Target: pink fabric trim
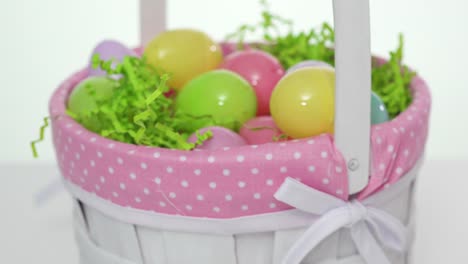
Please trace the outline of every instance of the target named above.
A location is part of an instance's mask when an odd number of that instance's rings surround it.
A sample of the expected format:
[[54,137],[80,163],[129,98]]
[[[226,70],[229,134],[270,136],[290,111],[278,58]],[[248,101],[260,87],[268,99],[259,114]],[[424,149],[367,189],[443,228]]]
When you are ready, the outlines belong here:
[[391,121],[378,125],[372,127],[371,136],[371,153],[372,157],[371,168],[371,175],[369,185],[359,194],[359,199],[363,199],[380,190],[389,186],[397,181],[410,170],[421,157],[424,151],[428,133],[431,102],[430,93],[424,80],[418,76],[413,79],[411,86],[413,94],[413,101],[411,105],[407,110]]
[[[65,179],[98,196],[119,205],[166,214],[216,218],[231,218],[283,211],[292,208],[274,199],[273,195],[286,177],[293,177],[314,188],[342,199],[348,199],[348,183],[344,159],[334,145],[330,135],[322,135],[314,138],[212,151],[184,151],[138,146],[112,141],[88,131],[65,114],[66,99],[76,84],[87,76],[86,70],[75,74],[64,82],[53,95],[50,102],[50,113],[52,117],[53,138],[60,170]],[[358,197],[362,199],[395,182],[403,175],[412,168],[423,152],[427,134],[430,99],[429,92],[423,80],[418,77],[413,81],[414,102],[408,110],[393,121],[372,127],[372,173],[369,186]]]

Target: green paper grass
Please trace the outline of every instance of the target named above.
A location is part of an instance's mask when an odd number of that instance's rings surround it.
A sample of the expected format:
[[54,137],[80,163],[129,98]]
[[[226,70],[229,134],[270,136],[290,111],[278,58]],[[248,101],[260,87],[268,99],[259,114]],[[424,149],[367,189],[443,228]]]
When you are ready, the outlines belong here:
[[112,67],[113,60],[105,61],[100,60],[97,54],[93,58],[93,67],[99,67],[107,72],[109,76],[122,76],[116,81],[117,85],[112,96],[106,100],[97,101],[97,109],[78,115],[71,113],[71,117],[88,129],[104,137],[118,141],[132,144],[186,150],[190,150],[199,145],[211,137],[211,133],[197,134],[198,138],[196,143],[187,142],[188,137],[195,132],[196,128],[185,127],[180,124],[188,124],[205,117],[193,117],[175,112],[174,100],[163,95],[169,91],[167,82],[171,76],[162,73],[148,65],[144,58],[139,58],[128,56],[123,59],[122,63]]
[[[334,66],[334,50],[333,50],[335,39],[333,28],[327,23],[323,23],[320,28],[297,33],[294,32],[291,20],[283,18],[278,15],[274,14],[270,11],[266,0],[260,0],[263,9],[260,22],[252,25],[247,24],[240,26],[234,33],[227,35],[227,40],[236,41],[239,49],[245,48],[244,41],[249,34],[262,33],[263,39],[255,47],[265,51],[276,57],[286,70],[294,65],[305,60],[317,60],[322,61]],[[390,52],[390,60],[383,65],[372,68],[372,90],[381,98],[388,110],[390,117],[393,118],[406,109],[410,104],[412,100],[411,93],[409,88],[411,81],[415,74],[402,64],[403,54],[403,38],[400,34],[399,44],[396,51]],[[286,29],[288,33],[281,34]]]
[[412,101],[412,96],[409,87],[413,78],[416,74],[408,69],[409,68],[402,64],[404,39],[400,33],[398,49],[395,51],[390,53],[390,58],[388,62],[380,66],[373,67],[372,72],[372,90],[381,98],[385,105],[389,114],[392,118],[405,111]]
[[[334,64],[334,52],[331,48],[334,44],[334,32],[332,27],[327,23],[323,23],[320,29],[313,28],[305,32],[294,33],[292,21],[271,12],[268,5],[267,1],[261,0],[260,3],[263,9],[261,16],[261,21],[252,25],[246,24],[240,26],[237,30],[226,37],[227,41],[237,41],[239,50],[245,47],[245,38],[250,34],[260,33],[263,38],[256,47],[269,53],[278,59],[285,69],[289,69],[292,66],[304,60],[318,60],[326,62],[333,66]],[[286,34],[281,33],[286,30]]]
[[49,126],[49,122],[50,118],[48,117],[44,117],[43,120],[43,124],[40,128],[39,134],[39,138],[31,142],[30,145],[33,155],[34,159],[38,157],[37,144],[45,140],[45,131],[48,126]]
[[[93,67],[105,70],[109,76],[120,76],[116,83],[116,87],[111,97],[105,100],[96,100],[97,108],[93,110],[79,114],[74,113],[67,109],[65,113],[89,130],[107,138],[126,143],[132,144],[183,150],[190,150],[201,144],[212,137],[212,132],[208,131],[202,134],[198,132],[196,127],[189,125],[197,121],[201,121],[205,124],[215,125],[211,116],[196,117],[175,111],[175,101],[163,95],[170,90],[166,83],[171,77],[167,74],[163,74],[148,65],[143,58],[138,58],[129,56],[124,58],[122,62],[114,67],[113,60],[106,61],[100,60],[99,55],[95,55],[92,59]],[[34,157],[38,157],[37,143],[44,141],[45,131],[49,124],[50,117],[46,117],[40,129],[39,138],[31,142],[31,149]],[[195,143],[187,142],[188,137],[196,132],[197,138]]]

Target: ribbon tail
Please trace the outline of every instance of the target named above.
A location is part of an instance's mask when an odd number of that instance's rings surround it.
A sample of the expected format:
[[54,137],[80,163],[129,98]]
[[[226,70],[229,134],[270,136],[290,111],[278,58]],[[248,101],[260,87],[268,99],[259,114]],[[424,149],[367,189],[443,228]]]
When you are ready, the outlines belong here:
[[61,178],[57,178],[59,179],[55,179],[50,182],[45,186],[38,191],[34,196],[34,202],[37,207],[41,207],[46,204],[53,198],[58,195],[61,191],[65,190]]
[[[336,210],[326,214],[316,221],[312,226],[308,228],[305,232],[290,249],[282,260],[281,264],[300,264],[303,259],[317,246],[325,239],[338,230],[349,223],[349,215],[346,207],[342,210]],[[378,263],[381,264],[387,264],[385,263]]]
[[351,236],[354,242],[357,249],[364,260],[369,264],[391,264],[383,250],[380,246],[378,241],[375,239],[368,226],[364,221],[362,221],[352,226],[350,230]]

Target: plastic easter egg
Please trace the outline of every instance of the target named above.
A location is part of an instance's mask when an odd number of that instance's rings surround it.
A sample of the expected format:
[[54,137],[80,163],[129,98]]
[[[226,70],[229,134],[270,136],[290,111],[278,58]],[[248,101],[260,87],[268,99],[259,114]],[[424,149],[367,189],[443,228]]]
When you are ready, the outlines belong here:
[[278,84],[273,92],[270,103],[270,107],[272,116],[279,129],[288,136],[294,138],[302,138],[314,136],[324,133],[332,133],[333,129],[334,113],[334,98],[335,76],[334,72],[329,69],[309,67],[297,70],[285,76]]
[[116,81],[106,77],[89,77],[78,84],[74,89],[70,95],[68,102],[68,109],[73,113],[77,115],[81,115],[93,110],[97,107],[96,101],[109,99],[112,95],[113,91],[117,84]]
[[235,72],[247,80],[252,86],[256,92],[258,109],[257,112],[257,116],[270,114],[269,103],[272,91],[278,82],[284,75],[284,70],[279,61],[271,55],[265,52],[257,50],[248,50],[246,51],[240,51],[233,53],[227,57],[225,59],[221,67],[222,68]]
[[[181,90],[176,99],[176,109],[181,112],[195,116],[210,116],[214,119],[216,124],[235,130],[239,128],[241,124],[255,116],[257,109],[255,93],[253,89],[248,82],[238,75],[232,72],[224,70],[215,70],[201,75],[191,81]],[[206,124],[193,124],[199,128],[203,127]]]
[[108,73],[98,68],[94,69],[91,65],[91,59],[95,54],[99,54],[100,59],[105,61],[110,60],[115,60],[117,64],[117,62],[121,62],[125,56],[137,56],[135,52],[134,52],[124,45],[119,42],[112,40],[106,40],[99,43],[94,49],[92,53],[88,67],[89,71],[89,76],[104,76]]
[[247,142],[247,143],[252,145],[257,144],[263,144],[273,142],[275,138],[280,137],[281,133],[271,116],[260,116],[252,119],[243,124],[240,130],[240,134]]
[[389,115],[386,108],[384,104],[378,95],[373,92],[372,91],[371,100],[371,124],[378,124],[386,122],[389,120]]
[[329,69],[334,70],[334,67],[325,62],[316,60],[308,60],[296,64],[288,69],[286,73],[287,74],[288,74],[299,69],[305,68],[308,67],[316,67],[325,68]]
[[[225,147],[235,147],[247,145],[246,141],[238,134],[227,128],[214,126],[215,127],[208,127],[198,130],[202,134],[209,130],[212,132],[213,136],[201,145],[196,148],[201,149],[210,150],[219,149]],[[188,141],[192,143],[196,143],[197,139],[196,133],[195,133],[189,137]]]
[[150,42],[145,49],[144,54],[149,64],[172,75],[169,84],[173,89],[180,90],[189,81],[198,75],[217,68],[222,60],[222,52],[220,46],[204,33],[198,31],[185,29],[167,31],[159,35]]
[[[221,42],[220,45],[222,52],[223,56],[225,57],[239,50],[239,45],[238,43],[232,42]],[[251,49],[250,45],[245,43],[240,47],[241,48],[247,50]]]

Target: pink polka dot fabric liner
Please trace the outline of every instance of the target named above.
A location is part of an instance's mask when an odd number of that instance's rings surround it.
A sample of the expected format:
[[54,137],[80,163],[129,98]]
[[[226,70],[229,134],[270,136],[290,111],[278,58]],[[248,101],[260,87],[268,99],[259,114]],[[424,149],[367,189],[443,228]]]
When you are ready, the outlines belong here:
[[[65,179],[86,191],[120,206],[128,207],[165,214],[215,218],[231,218],[284,211],[292,208],[277,201],[273,196],[286,177],[293,177],[316,189],[343,199],[348,199],[348,181],[344,159],[333,143],[332,138],[328,135],[322,135],[314,138],[261,145],[211,151],[182,151],[139,146],[112,141],[88,131],[65,114],[66,98],[76,84],[87,76],[87,71],[81,71],[64,82],[53,95],[50,104],[50,112],[52,117],[53,138],[60,170]],[[364,198],[396,181],[415,164],[423,151],[427,133],[427,121],[430,103],[427,89],[423,81],[416,77],[413,87],[416,98],[410,109],[391,122],[372,127],[372,173],[369,186],[360,194],[359,198]]]
[[363,199],[380,190],[387,187],[396,182],[412,168],[418,160],[422,158],[424,151],[428,133],[429,125],[429,118],[431,103],[429,90],[424,80],[417,76],[413,80],[411,86],[413,97],[413,101],[409,108],[390,122],[383,123],[372,127],[371,140],[371,153],[372,157],[370,182],[366,188],[359,194],[359,198]]

